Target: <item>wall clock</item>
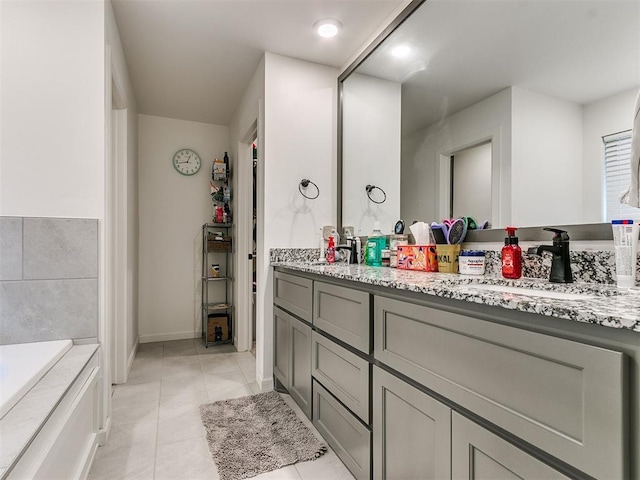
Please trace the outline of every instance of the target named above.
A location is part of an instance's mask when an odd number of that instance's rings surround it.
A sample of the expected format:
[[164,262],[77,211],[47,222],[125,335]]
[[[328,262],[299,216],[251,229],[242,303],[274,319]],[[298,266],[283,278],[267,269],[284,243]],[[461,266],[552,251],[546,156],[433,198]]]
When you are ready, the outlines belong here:
[[183,148],[176,152],[173,157],[173,164],[176,170],[180,173],[188,176],[196,174],[201,169],[201,158],[196,152],[188,148]]

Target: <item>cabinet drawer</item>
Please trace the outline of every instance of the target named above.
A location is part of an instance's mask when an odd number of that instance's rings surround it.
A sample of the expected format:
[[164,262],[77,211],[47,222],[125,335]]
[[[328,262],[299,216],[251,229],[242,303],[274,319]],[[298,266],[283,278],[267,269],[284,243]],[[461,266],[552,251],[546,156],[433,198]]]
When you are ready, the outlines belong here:
[[318,333],[312,332],[312,375],[326,387],[335,396],[367,424],[370,420],[369,405],[370,376],[369,363],[365,360]]
[[371,353],[370,334],[370,298],[369,293],[315,281],[314,288],[314,300],[313,323],[316,327],[367,354]]
[[517,478],[547,480],[568,480],[569,478],[537,459],[531,456],[509,443],[471,421],[453,412],[452,421],[452,468],[453,478],[461,480]]
[[312,319],[312,312],[313,292],[312,288],[313,282],[308,279],[280,272],[275,272],[273,289],[274,303],[291,313],[308,322],[311,323]]
[[371,432],[352,414],[336,400],[319,383],[313,381],[313,424],[357,480],[370,480],[371,468]]
[[412,479],[435,480],[451,479],[451,409],[443,404],[376,366],[373,366],[373,457],[374,479],[379,480]]
[[472,317],[376,296],[374,309],[375,325],[375,358],[506,430],[596,478],[624,478],[628,468],[624,454],[627,440],[624,423],[628,416],[624,399],[627,386],[626,356],[622,353],[477,319]]

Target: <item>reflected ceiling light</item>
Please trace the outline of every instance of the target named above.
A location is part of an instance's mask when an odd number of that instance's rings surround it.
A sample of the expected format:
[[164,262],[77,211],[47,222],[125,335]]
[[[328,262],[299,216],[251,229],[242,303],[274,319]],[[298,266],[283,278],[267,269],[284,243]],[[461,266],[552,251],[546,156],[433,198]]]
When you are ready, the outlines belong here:
[[324,38],[330,38],[336,36],[342,27],[342,23],[337,20],[333,19],[323,19],[316,22],[313,26],[314,31],[320,36]]
[[411,48],[409,46],[405,45],[400,45],[395,47],[391,50],[391,54],[395,57],[397,58],[401,58],[405,57],[411,52]]

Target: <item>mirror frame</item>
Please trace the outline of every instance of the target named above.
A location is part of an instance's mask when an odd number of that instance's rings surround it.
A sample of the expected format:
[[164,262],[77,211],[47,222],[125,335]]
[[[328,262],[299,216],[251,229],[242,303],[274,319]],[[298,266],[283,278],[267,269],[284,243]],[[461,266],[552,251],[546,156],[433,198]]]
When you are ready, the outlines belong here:
[[[341,233],[343,225],[342,211],[343,199],[343,83],[370,55],[380,45],[416,10],[429,0],[412,0],[408,6],[377,36],[339,76],[337,80],[338,101],[337,132],[337,228]],[[572,240],[589,241],[602,241],[613,240],[613,234],[609,223],[595,223],[591,224],[553,225],[546,226],[567,230]],[[504,236],[504,230],[501,228],[484,230],[469,231],[465,242],[491,242],[502,241]],[[518,232],[520,240],[544,241],[549,240],[549,233],[543,230],[544,226],[519,228]]]

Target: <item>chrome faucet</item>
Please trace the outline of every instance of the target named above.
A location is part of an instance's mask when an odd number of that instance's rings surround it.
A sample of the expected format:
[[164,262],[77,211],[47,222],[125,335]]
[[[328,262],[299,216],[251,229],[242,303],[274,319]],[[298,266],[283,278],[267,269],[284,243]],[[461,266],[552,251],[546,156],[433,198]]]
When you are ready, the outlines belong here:
[[537,247],[531,247],[527,252],[540,255],[544,250],[553,254],[550,277],[549,281],[555,283],[573,283],[570,258],[569,243],[569,237],[566,231],[552,228],[544,228],[545,231],[554,232],[553,245],[541,245]]

